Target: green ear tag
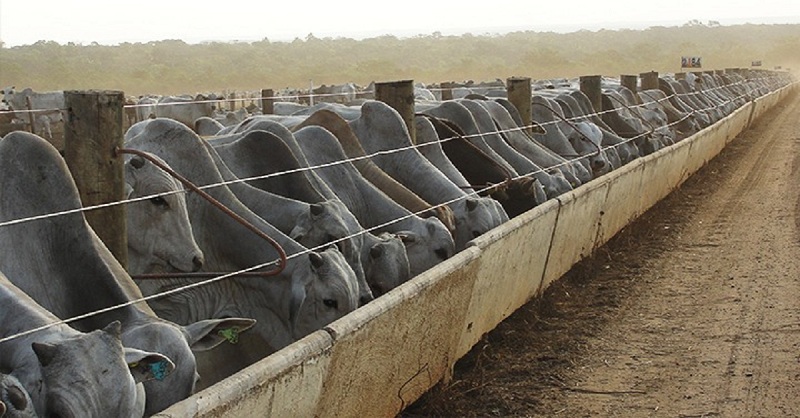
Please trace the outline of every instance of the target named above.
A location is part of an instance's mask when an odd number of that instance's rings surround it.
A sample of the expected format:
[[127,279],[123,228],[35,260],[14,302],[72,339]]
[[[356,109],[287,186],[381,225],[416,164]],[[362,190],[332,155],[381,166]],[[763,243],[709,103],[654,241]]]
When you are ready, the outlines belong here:
[[232,327],[224,329],[218,331],[218,334],[227,340],[230,344],[235,344],[238,342],[239,334],[239,327]]

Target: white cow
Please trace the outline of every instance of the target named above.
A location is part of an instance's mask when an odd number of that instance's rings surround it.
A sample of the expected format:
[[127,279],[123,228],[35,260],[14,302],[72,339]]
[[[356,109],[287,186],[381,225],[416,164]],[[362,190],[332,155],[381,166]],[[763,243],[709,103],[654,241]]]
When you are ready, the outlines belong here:
[[28,114],[30,111],[34,124],[34,132],[49,139],[53,139],[52,128],[54,124],[64,122],[65,101],[63,91],[39,92],[34,92],[31,88],[27,88],[20,92],[15,91],[13,87],[3,89],[3,102],[7,104],[10,109],[15,111],[15,116],[25,124],[29,123],[30,118]]
[[194,122],[201,117],[213,117],[216,107],[216,101],[202,94],[198,94],[193,98],[189,98],[181,96],[169,96],[161,97],[155,106],[155,116],[161,118],[170,118],[178,121],[190,128],[194,128]]
[[153,378],[162,379],[174,369],[174,364],[164,355],[124,347],[120,338],[121,327],[119,322],[113,322],[101,330],[83,333],[63,324],[50,326],[36,332],[14,338],[20,332],[57,323],[59,319],[34,301],[0,273],[0,337],[10,339],[0,344],[0,369],[8,370],[19,380],[30,396],[35,410],[39,416],[108,417],[141,417],[144,413],[144,391],[136,384]]
[[[14,284],[28,294],[46,309],[61,318],[70,318],[143,298],[140,290],[86,222],[81,212],[0,227],[0,247],[7,250],[0,252],[0,268]],[[88,332],[102,327],[116,319],[122,322],[122,340],[128,346],[165,354],[173,360],[178,369],[163,381],[146,382],[148,415],[157,412],[193,393],[197,377],[194,352],[208,350],[226,341],[221,332],[228,334],[245,330],[253,325],[253,320],[237,318],[200,321],[181,326],[158,317],[146,303],[138,303],[92,316],[73,324],[77,329]],[[55,148],[42,138],[26,132],[11,132],[0,141],[0,195],[5,196],[0,202],[0,222],[27,218],[37,215],[67,211],[82,208],[75,184],[64,161]],[[139,226],[133,232],[148,235],[153,242],[158,241],[165,231],[150,231],[146,226]]]
[[194,121],[193,129],[198,135],[203,136],[210,136],[218,134],[225,126],[221,122],[214,118],[206,116],[202,116]]
[[155,116],[155,107],[158,102],[159,98],[158,96],[147,95],[145,96],[140,96],[137,101],[135,106],[137,118],[137,121],[142,121],[156,117]]

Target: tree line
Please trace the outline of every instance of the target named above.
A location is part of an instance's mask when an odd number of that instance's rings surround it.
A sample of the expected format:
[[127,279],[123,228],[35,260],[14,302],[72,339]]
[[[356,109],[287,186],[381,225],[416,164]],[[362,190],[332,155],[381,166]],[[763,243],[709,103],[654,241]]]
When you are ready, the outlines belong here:
[[272,42],[267,39],[254,42],[212,42],[189,44],[177,39],[142,43],[123,43],[118,45],[82,44],[41,41],[31,45],[0,48],[0,85],[38,90],[104,89],[119,90],[131,95],[164,94],[294,88],[353,82],[363,86],[375,81],[411,79],[425,83],[495,80],[515,76],[543,79],[597,74],[615,76],[651,71],[679,73],[681,56],[701,56],[704,69],[721,69],[731,67],[749,67],[753,61],[760,61],[765,69],[800,67],[800,24],[757,25],[753,24],[722,26],[715,22],[691,21],[682,26],[666,27],[659,26],[641,30],[585,30],[564,34],[551,32],[519,31],[506,34],[472,34],[445,36],[440,33],[403,38],[388,35],[360,40],[345,38],[317,38],[313,34],[287,42]]

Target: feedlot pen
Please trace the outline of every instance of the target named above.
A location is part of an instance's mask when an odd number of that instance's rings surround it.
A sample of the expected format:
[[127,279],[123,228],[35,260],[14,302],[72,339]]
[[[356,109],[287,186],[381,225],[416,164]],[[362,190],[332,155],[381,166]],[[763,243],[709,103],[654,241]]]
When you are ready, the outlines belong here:
[[800,416],[800,245],[800,95],[794,93],[762,116],[684,184],[580,263],[545,292],[501,323],[457,363],[451,383],[435,387],[400,415],[407,417],[435,416],[484,417],[769,417]]

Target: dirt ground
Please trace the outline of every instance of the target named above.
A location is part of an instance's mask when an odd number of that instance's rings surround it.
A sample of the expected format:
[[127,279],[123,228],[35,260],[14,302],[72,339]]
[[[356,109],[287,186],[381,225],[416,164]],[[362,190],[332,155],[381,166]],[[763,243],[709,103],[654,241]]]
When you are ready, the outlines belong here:
[[796,93],[763,117],[684,184],[550,287],[544,296],[524,306],[485,337],[457,365],[452,383],[435,387],[401,414],[408,417],[800,417],[800,208],[800,97]]

